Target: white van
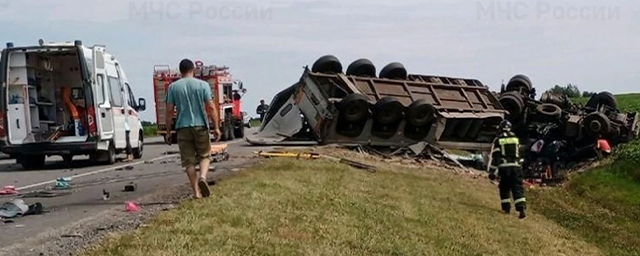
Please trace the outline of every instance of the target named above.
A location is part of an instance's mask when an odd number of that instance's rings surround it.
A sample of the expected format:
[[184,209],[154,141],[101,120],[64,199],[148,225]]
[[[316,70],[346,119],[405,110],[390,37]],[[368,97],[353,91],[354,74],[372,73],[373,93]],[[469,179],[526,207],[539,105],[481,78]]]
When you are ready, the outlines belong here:
[[16,47],[10,42],[2,52],[0,63],[0,151],[15,157],[25,170],[43,167],[47,156],[61,155],[66,163],[70,163],[75,155],[89,155],[92,161],[113,164],[117,154],[124,152],[126,147],[125,130],[125,119],[129,120],[131,145],[135,159],[141,158],[143,153],[143,132],[139,112],[146,109],[145,100],[141,98],[136,102],[133,93],[121,66],[112,54],[106,53],[106,46],[85,47],[80,40],[63,43],[46,43],[41,39],[37,46]]

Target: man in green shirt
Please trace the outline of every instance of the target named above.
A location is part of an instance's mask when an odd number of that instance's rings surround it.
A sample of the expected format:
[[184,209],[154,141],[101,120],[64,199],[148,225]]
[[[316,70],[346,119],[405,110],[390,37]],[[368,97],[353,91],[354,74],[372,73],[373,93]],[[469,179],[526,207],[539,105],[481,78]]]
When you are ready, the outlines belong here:
[[[168,144],[172,143],[170,130],[172,126],[174,105],[177,113],[177,117],[175,126],[182,165],[186,170],[195,198],[207,197],[211,194],[206,178],[209,168],[211,159],[210,155],[211,145],[209,130],[209,122],[214,125],[214,132],[216,141],[219,141],[221,133],[219,129],[219,125],[217,113],[213,100],[210,84],[194,77],[195,64],[189,59],[183,59],[179,65],[182,78],[172,83],[169,87],[167,92],[166,107],[166,124],[169,130],[166,135],[165,139]],[[200,177],[198,177],[195,167],[198,164],[200,168]]]

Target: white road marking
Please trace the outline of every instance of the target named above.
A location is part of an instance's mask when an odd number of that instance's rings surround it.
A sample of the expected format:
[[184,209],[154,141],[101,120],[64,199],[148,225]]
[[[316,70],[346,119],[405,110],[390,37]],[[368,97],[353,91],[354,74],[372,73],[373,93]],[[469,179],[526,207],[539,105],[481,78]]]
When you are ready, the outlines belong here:
[[[167,158],[174,157],[179,157],[179,154],[172,154],[158,157],[148,160],[140,161],[126,164],[122,165],[113,166],[108,168],[97,170],[71,176],[69,178],[73,179],[91,175],[93,175],[118,169],[130,166],[134,166],[142,164],[148,161],[153,162]],[[46,181],[28,185],[21,187],[15,189],[17,190],[23,190],[41,186],[57,182],[54,180],[49,180],[51,181]],[[226,144],[229,145],[236,144],[241,142],[245,140],[239,139],[241,140],[234,141]],[[220,144],[222,143],[217,143]]]

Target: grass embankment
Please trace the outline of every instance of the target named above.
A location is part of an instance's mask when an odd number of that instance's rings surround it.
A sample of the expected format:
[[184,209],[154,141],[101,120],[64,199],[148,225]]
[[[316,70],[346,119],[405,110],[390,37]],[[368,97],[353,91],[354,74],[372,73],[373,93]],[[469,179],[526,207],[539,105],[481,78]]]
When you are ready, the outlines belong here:
[[[388,166],[377,173],[370,173],[329,162],[276,159],[242,173],[213,187],[214,197],[200,201],[187,202],[177,210],[163,213],[147,227],[109,240],[85,255],[408,255],[640,255],[640,152],[640,140],[617,148],[612,163],[580,175],[572,175],[566,186],[560,188],[528,190],[529,216],[525,221],[499,213],[497,188],[483,179],[475,179],[442,171],[412,170]],[[620,108],[627,111],[640,111],[640,94],[617,96]]]
[[527,220],[518,220],[516,214],[506,215],[500,213],[497,188],[485,179],[473,179],[469,176],[443,171],[395,168],[386,168],[375,173],[350,168],[340,164],[318,160],[274,159],[225,181],[212,188],[213,198],[187,202],[177,210],[160,214],[150,225],[120,237],[112,238],[85,255],[351,255],[602,255],[598,248],[542,216],[532,212]]

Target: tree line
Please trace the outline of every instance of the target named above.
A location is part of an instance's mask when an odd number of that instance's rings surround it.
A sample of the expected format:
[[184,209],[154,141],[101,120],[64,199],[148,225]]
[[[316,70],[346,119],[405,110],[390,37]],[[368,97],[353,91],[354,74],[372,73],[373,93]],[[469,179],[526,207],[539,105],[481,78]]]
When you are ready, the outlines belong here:
[[563,95],[568,97],[569,98],[591,97],[592,95],[596,94],[596,92],[584,91],[580,91],[577,85],[569,83],[565,86],[556,85],[547,91],[548,92],[558,95],[563,96]]

